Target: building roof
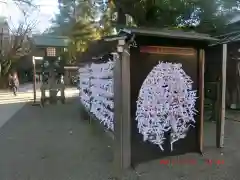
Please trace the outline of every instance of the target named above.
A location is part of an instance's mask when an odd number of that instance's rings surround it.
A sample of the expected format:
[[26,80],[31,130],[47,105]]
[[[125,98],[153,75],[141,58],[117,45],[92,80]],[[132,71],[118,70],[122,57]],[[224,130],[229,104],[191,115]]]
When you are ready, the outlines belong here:
[[33,38],[33,43],[35,46],[48,47],[67,47],[68,45],[69,39],[67,37],[63,36],[58,36],[42,35],[33,35],[32,40]]
[[94,61],[94,58],[97,57],[103,56],[113,52],[116,51],[117,46],[119,37],[120,38],[125,38],[121,36],[107,36],[109,37],[104,37],[103,39],[91,42],[88,47],[86,51],[84,52],[80,58],[81,59],[81,63],[84,63]]
[[146,28],[138,27],[140,28],[125,28],[121,30],[129,33],[133,33],[142,35],[151,36],[163,37],[164,38],[189,40],[200,41],[205,41],[207,42],[216,41],[219,39],[214,38],[207,34],[198,33],[191,31],[174,30],[164,29]]
[[210,44],[210,42],[215,42],[219,40],[206,34],[202,34],[194,32],[186,32],[178,30],[157,29],[145,28],[124,28],[117,34],[119,35],[105,37],[100,40],[94,41],[90,43],[87,49],[82,55],[79,59],[81,59],[81,63],[91,62],[94,61],[94,57],[99,57],[113,52],[116,51],[117,46],[119,38],[120,39],[125,39],[125,40],[129,39],[128,34],[133,34],[151,36],[167,38],[179,40],[179,39],[186,40],[190,40],[202,42],[206,42]]
[[233,24],[239,22],[240,20],[240,14],[236,14],[235,16],[230,19],[227,25]]
[[235,31],[228,33],[218,36],[217,38],[221,39],[212,45],[223,44],[234,42],[236,42],[240,41],[240,31]]

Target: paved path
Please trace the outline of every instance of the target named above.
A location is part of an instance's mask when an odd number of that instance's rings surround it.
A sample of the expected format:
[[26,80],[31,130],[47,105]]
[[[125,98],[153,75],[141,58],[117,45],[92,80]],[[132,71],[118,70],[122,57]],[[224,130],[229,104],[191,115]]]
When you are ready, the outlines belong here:
[[13,93],[12,93],[8,91],[1,91],[0,94],[0,127],[4,125],[9,119],[25,105],[25,103],[31,100],[32,100],[33,96],[31,93],[25,94],[27,93],[21,92],[17,95],[19,96],[14,96]]
[[[73,100],[64,105],[60,104],[56,105],[50,105],[43,108],[26,105],[2,127],[0,129],[0,180],[108,180],[112,173],[112,162],[113,158],[112,143],[101,130],[89,125],[87,121],[80,120],[78,100]],[[170,165],[161,165],[159,160],[143,163],[136,167],[134,171],[127,171],[123,180],[156,180],[154,179],[167,180],[239,180],[240,174],[239,168],[240,164],[240,145],[239,141],[240,133],[240,122],[226,121],[226,129],[225,148],[221,151],[214,148],[215,144],[215,134],[214,123],[205,123],[205,128],[204,155],[194,154],[188,154],[177,157],[173,157],[170,159],[193,160],[197,162],[195,165],[186,164]],[[209,165],[205,162],[209,159],[216,160],[224,160],[224,164],[220,165],[215,164]]]
[[22,108],[25,104],[25,102],[20,102],[22,103],[18,103],[4,104],[0,104],[0,127],[4,125],[12,116]]
[[[33,100],[33,95],[32,84],[28,84],[20,86],[17,96],[14,96],[12,92],[6,90],[0,92],[0,128],[5,123],[17,112],[28,102],[34,101]],[[74,97],[78,95],[78,90],[75,88],[67,88],[65,91],[66,98],[67,97]],[[37,100],[41,99],[40,98],[40,92],[38,89],[37,94]],[[47,91],[46,96],[50,95],[49,94]]]
[[0,179],[3,180],[107,180],[110,175],[112,157],[111,152],[110,143],[101,131],[96,131],[96,129],[91,129],[88,123],[83,121],[79,117],[79,113],[78,100],[69,102],[64,105],[60,104],[56,105],[49,105],[45,108],[41,108],[36,106],[27,105],[20,111],[0,129]]

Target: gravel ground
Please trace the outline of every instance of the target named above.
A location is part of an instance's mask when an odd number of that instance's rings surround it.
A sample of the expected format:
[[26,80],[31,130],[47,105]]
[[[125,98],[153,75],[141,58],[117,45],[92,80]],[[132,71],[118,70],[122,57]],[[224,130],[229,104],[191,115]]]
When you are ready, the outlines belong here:
[[[48,105],[44,108],[27,105],[8,121],[0,130],[0,180],[107,180],[111,177],[113,156],[112,151],[112,142],[101,129],[89,125],[88,122],[80,119],[79,108],[77,100],[70,100],[66,105]],[[240,176],[239,165],[240,167],[240,154],[239,150],[240,146],[239,140],[240,134],[239,130],[240,126],[239,122],[231,121],[226,121],[226,129],[225,148],[221,150],[214,149],[215,141],[215,134],[214,123],[205,123],[205,142],[204,155],[194,154],[189,154],[171,158],[177,163],[177,158],[184,161],[189,160],[194,160],[197,164],[191,165],[188,163],[179,163],[172,165],[162,165],[159,160],[144,163],[136,167],[134,171],[130,170],[125,173],[124,180],[156,180],[160,179],[169,180],[238,180]],[[210,159],[215,161],[219,160],[225,163],[219,165],[215,162],[211,165],[205,163]]]

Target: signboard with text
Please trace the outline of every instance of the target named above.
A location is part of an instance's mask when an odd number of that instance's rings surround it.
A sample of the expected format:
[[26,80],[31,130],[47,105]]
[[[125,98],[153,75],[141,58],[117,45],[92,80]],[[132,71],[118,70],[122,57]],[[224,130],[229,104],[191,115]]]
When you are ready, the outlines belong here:
[[143,53],[158,54],[169,55],[167,54],[172,55],[179,55],[188,56],[192,56],[196,54],[196,50],[192,48],[182,48],[176,47],[154,46],[141,46],[140,48],[140,52]]

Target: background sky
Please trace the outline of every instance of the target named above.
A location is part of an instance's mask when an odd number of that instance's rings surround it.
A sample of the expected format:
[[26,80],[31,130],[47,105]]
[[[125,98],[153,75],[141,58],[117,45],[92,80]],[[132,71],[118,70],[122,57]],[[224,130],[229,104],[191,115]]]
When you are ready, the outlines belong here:
[[[37,20],[38,22],[34,31],[37,32],[42,32],[51,25],[51,20],[58,11],[58,5],[57,0],[35,0],[35,4],[39,5],[39,8],[37,9],[32,9],[28,11],[31,12],[31,16],[29,17],[29,21],[32,20]],[[21,12],[18,8],[13,2],[12,0],[0,0],[0,16],[4,16],[8,18],[10,26],[17,26],[18,23],[21,19],[23,17]]]

